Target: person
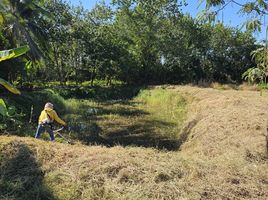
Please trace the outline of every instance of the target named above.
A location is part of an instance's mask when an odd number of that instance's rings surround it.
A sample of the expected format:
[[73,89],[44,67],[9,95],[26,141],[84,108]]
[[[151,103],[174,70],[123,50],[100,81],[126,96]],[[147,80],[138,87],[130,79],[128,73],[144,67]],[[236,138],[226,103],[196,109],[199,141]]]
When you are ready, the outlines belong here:
[[38,138],[40,137],[41,133],[45,131],[45,130],[49,133],[51,142],[52,141],[54,141],[54,134],[52,128],[52,124],[54,121],[54,120],[58,123],[64,126],[66,126],[66,123],[61,119],[60,118],[56,112],[53,108],[54,107],[52,103],[49,102],[45,104],[44,109],[41,113],[39,117],[37,131],[36,129],[35,138],[39,139]]

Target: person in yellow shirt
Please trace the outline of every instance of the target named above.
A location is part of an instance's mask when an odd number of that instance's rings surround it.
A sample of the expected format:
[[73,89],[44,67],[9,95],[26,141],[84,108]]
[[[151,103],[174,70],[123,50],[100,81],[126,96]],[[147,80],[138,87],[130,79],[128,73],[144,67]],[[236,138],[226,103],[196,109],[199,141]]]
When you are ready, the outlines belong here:
[[54,134],[52,130],[52,123],[55,121],[60,124],[64,126],[66,126],[66,123],[61,119],[59,117],[55,110],[52,108],[54,107],[52,103],[48,102],[47,104],[46,102],[44,109],[41,113],[39,117],[38,124],[38,126],[35,134],[35,138],[39,138],[42,132],[46,131],[45,130],[49,133],[51,142],[52,141],[54,141]]

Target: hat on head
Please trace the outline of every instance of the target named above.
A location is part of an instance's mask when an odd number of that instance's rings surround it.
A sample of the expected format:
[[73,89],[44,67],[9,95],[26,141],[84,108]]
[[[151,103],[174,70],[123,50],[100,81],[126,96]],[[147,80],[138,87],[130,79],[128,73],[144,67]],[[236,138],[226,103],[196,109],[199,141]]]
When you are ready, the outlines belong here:
[[49,108],[53,109],[53,104],[49,102],[45,104],[45,108]]

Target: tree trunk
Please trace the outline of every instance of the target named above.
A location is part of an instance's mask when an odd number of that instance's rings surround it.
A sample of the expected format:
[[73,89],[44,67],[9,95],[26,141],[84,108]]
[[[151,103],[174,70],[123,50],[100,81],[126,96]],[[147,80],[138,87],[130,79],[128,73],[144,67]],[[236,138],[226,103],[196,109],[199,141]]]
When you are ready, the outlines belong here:
[[54,61],[55,62],[58,74],[60,75],[60,73],[59,60],[58,56],[59,58],[58,53],[56,46],[52,45],[53,47]]
[[96,69],[94,65],[91,75],[91,86],[95,85],[94,84],[95,75],[95,71]]

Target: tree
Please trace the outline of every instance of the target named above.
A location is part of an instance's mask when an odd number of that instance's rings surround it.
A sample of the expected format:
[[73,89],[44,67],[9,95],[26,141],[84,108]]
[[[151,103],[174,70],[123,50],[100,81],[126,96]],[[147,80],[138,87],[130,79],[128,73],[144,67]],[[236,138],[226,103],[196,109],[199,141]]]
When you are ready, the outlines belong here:
[[40,21],[43,16],[47,14],[40,6],[44,1],[30,0],[2,0],[0,7],[0,21],[5,28],[6,26],[7,33],[10,37],[10,42],[12,46],[19,46],[27,42],[30,47],[30,55],[32,59],[39,59],[42,54],[40,48],[38,47],[38,43],[44,43],[43,39],[45,34],[40,26],[36,21]]
[[210,62],[210,67],[206,70],[210,75],[211,80],[215,81],[224,82],[233,82],[240,83],[241,79],[241,74],[250,67],[254,65],[251,59],[250,52],[256,49],[255,40],[252,36],[250,32],[242,32],[234,28],[224,27],[223,24],[219,24],[210,27],[211,33],[209,41],[209,45],[210,49],[207,53],[207,57]]
[[266,32],[265,46],[258,49],[252,52],[253,57],[258,67],[253,67],[248,69],[245,73],[243,73],[242,77],[250,81],[254,81],[259,80],[260,83],[263,83],[264,78],[266,81],[267,69],[267,64],[266,59],[268,42],[267,38],[268,34],[268,27],[265,23],[265,18],[267,15],[268,3],[263,0],[259,0],[255,1],[252,0],[245,3],[240,3],[234,0],[227,1],[219,0],[206,0],[206,8],[202,15],[203,19],[213,20],[219,11],[223,10],[227,5],[231,3],[235,4],[240,7],[240,12],[250,16],[249,20],[245,22],[247,30],[257,31],[261,31],[261,25],[266,26],[265,30]]
[[158,34],[161,28],[161,23],[163,19],[173,16],[177,15],[179,11],[180,4],[175,0],[160,0],[152,1],[130,0],[118,0],[112,2],[118,7],[116,15],[115,24],[118,30],[118,34],[122,40],[123,45],[127,46],[127,50],[133,57],[136,60],[137,66],[135,70],[139,77],[138,81],[142,83],[157,82],[158,77],[156,75],[161,64],[161,57],[159,49],[158,38]]
[[42,69],[39,70],[44,73],[39,73],[47,80],[53,80],[58,79],[62,83],[66,82],[65,81],[66,74],[68,74],[68,69],[70,62],[69,62],[71,57],[69,51],[72,47],[71,43],[72,39],[71,34],[71,27],[73,24],[73,17],[71,13],[70,7],[63,1],[57,1],[49,0],[44,4],[44,8],[50,13],[51,13],[50,17],[44,20],[42,25],[45,32],[47,36],[46,38],[48,45],[48,47],[45,52],[46,61]]
[[[210,21],[215,20],[215,16],[222,10],[226,8],[226,6],[230,4],[234,4],[240,7],[239,13],[240,12],[250,16],[249,20],[245,22],[247,28],[251,30],[257,31],[261,31],[261,27],[262,25],[266,26],[262,21],[268,13],[267,11],[268,7],[268,3],[264,0],[250,0],[243,3],[238,2],[235,0],[223,1],[225,0],[201,0],[201,2],[205,2],[206,4],[206,9],[201,13],[201,17],[203,17],[203,19],[210,20]],[[267,32],[268,25],[266,29]]]
[[255,61],[257,64],[257,66],[255,67],[250,68],[246,71],[243,73],[242,77],[250,83],[253,83],[257,81],[260,83],[261,89],[261,94],[262,92],[263,87],[266,88],[267,81],[266,81],[268,73],[268,51],[267,47],[261,47],[254,51],[252,51],[252,56]]
[[[254,40],[249,32],[242,32],[234,28],[226,27],[221,24],[204,24],[180,12],[180,7],[184,4],[175,0],[156,0],[152,1],[130,0],[113,0],[113,9],[103,3],[97,4],[95,8],[89,11],[80,6],[72,7],[64,0],[57,1],[49,0],[37,5],[37,0],[21,1],[4,0],[4,4],[9,6],[3,7],[4,11],[8,8],[18,8],[19,12],[15,14],[12,9],[6,17],[4,25],[6,31],[8,19],[13,23],[25,23],[24,29],[28,31],[45,58],[29,68],[27,74],[28,80],[59,81],[63,84],[67,81],[74,81],[78,84],[83,81],[90,81],[93,86],[95,78],[105,80],[108,86],[115,78],[129,84],[148,84],[197,82],[202,79],[211,81],[232,82],[239,82],[241,73],[252,65],[248,52],[255,49]],[[24,63],[18,63],[19,68],[11,67],[0,68],[1,72],[5,69],[4,73],[7,80],[20,80],[25,72]],[[20,37],[16,38],[4,32],[1,40],[5,45],[18,44],[27,39],[20,31]],[[41,42],[28,27],[29,22],[37,24],[46,36],[46,45]],[[28,3],[33,3],[34,7],[27,7]],[[13,14],[20,17],[18,22]],[[9,62],[0,65],[10,65],[13,63]],[[42,8],[35,7],[42,4]],[[2,48],[10,48],[5,46]]]

